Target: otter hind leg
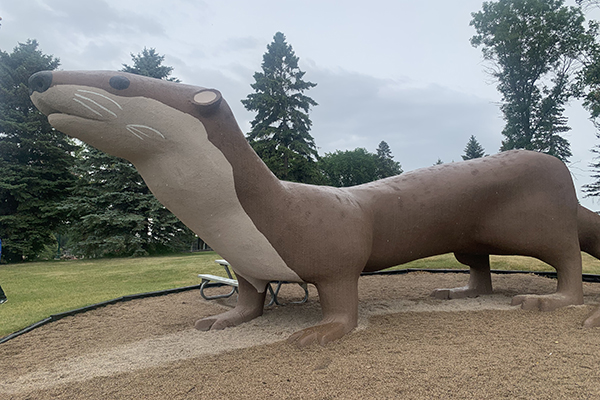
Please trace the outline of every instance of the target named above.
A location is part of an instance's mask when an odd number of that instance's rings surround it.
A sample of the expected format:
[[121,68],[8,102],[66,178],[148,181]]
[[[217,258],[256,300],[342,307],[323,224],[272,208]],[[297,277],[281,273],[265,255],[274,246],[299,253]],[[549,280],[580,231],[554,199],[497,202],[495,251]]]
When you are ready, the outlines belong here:
[[582,268],[581,255],[578,245],[572,246],[572,250],[565,249],[553,258],[541,260],[553,266],[557,272],[557,289],[556,293],[545,295],[535,295],[529,294],[514,296],[511,303],[512,306],[520,305],[524,309],[537,309],[543,311],[552,311],[560,307],[571,305],[579,305],[583,304]]
[[456,288],[447,288],[437,289],[432,292],[430,296],[440,299],[453,299],[471,297],[475,297],[492,293],[492,286],[490,268],[489,255],[485,254],[473,254],[455,253],[456,260],[461,263],[470,267],[469,283],[465,286]]
[[[598,259],[600,259],[600,216],[596,213],[580,205],[578,208],[578,233],[581,250],[589,254]],[[596,327],[600,326],[600,305],[584,322],[584,327]]]

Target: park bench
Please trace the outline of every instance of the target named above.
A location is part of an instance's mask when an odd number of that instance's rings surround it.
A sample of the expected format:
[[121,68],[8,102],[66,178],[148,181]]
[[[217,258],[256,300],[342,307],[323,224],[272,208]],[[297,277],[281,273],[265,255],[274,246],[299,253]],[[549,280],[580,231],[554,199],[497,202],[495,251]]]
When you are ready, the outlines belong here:
[[[207,300],[212,300],[222,298],[228,298],[238,291],[238,281],[233,278],[230,268],[230,265],[226,260],[220,259],[214,261],[224,267],[227,277],[208,274],[200,274],[197,276],[203,280],[200,287],[200,293],[203,298]],[[285,305],[279,301],[278,296],[282,285],[292,283],[294,282],[280,281],[272,281],[267,285],[267,289],[271,297],[271,299],[267,306],[275,305]],[[231,292],[224,294],[208,295],[204,292],[210,282],[214,282],[232,287]],[[298,284],[304,289],[304,297],[299,301],[295,301],[290,303],[303,303],[307,301],[309,294],[307,284],[304,282]],[[275,284],[275,290],[270,284]]]

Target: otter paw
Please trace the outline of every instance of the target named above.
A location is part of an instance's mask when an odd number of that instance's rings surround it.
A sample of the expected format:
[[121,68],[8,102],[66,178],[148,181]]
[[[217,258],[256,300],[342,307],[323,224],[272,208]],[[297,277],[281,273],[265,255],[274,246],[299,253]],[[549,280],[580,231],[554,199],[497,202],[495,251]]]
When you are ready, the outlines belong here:
[[337,340],[353,329],[353,327],[349,327],[340,322],[331,322],[310,327],[299,331],[291,335],[288,339],[288,343],[296,345],[298,347],[305,347],[315,343],[317,343],[323,346],[330,342]]
[[477,297],[481,295],[491,294],[491,291],[469,287],[468,285],[464,287],[452,288],[447,289],[447,288],[436,289],[431,293],[431,297],[438,299],[444,300],[453,299],[468,298]]
[[570,305],[578,305],[583,304],[583,298],[578,296],[571,296],[555,293],[548,295],[518,295],[513,297],[511,304],[513,306],[521,305],[521,309],[528,310],[552,311],[558,308]]
[[262,315],[262,309],[255,309],[235,308],[224,313],[204,318],[195,322],[195,328],[202,331],[215,330],[220,330],[238,325],[251,320],[261,315]]
[[201,319],[195,322],[195,328],[201,331],[216,330],[220,330],[240,324],[228,319],[221,319],[213,317],[206,317],[208,318]]

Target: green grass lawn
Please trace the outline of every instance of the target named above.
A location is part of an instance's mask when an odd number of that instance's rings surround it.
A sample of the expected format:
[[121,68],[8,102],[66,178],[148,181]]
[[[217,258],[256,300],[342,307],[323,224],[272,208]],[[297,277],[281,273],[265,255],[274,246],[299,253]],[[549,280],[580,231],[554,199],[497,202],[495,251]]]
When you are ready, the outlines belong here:
[[8,302],[0,306],[0,337],[21,329],[53,314],[70,310],[116,298],[125,295],[196,285],[202,282],[196,277],[200,273],[208,273],[218,275],[225,275],[223,268],[213,261],[219,257],[214,251],[172,256],[46,262],[4,265],[0,266],[0,283],[8,298]]
[[[8,296],[9,301],[0,306],[0,338],[54,314],[109,300],[125,295],[155,291],[199,284],[198,273],[207,273],[225,276],[224,269],[213,261],[219,257],[214,251],[159,257],[88,260],[46,262],[4,265],[0,266],[0,284]],[[554,271],[552,267],[534,259],[514,256],[502,257],[492,256],[492,269],[499,269],[537,271]],[[458,263],[451,254],[414,261],[396,268],[413,268],[462,269],[466,267]],[[583,253],[584,273],[600,274],[600,261]]]
[[[555,271],[555,269],[547,264],[534,258],[518,256],[490,256],[491,268],[501,270],[538,271]],[[414,261],[395,268],[436,269],[464,269],[469,268],[457,262],[452,254],[445,254]],[[592,274],[600,274],[600,261],[585,253],[582,253],[583,273]]]

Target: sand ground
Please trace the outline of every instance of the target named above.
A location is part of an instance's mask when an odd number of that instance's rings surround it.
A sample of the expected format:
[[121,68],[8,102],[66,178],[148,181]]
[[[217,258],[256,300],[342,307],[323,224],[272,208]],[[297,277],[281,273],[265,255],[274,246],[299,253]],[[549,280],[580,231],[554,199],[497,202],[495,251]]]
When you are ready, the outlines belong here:
[[[235,299],[207,302],[195,291],[137,300],[108,306],[54,322],[0,345],[0,399],[274,399],[500,399],[600,399],[600,329],[583,329],[581,323],[600,300],[600,284],[584,283],[586,305],[565,308],[552,312],[525,311],[509,305],[511,296],[523,293],[552,293],[557,281],[530,275],[493,275],[495,295],[470,299],[445,301],[429,298],[433,288],[465,285],[467,275],[412,273],[407,275],[362,277],[360,281],[360,327],[350,334],[326,347],[315,346],[299,349],[285,342],[290,333],[320,321],[320,310],[316,290],[311,286],[309,302],[268,308],[263,316],[251,322],[221,331],[201,332],[192,329],[196,319],[224,311],[233,305]],[[293,284],[282,288],[282,300],[292,301],[301,297],[301,290]]]

